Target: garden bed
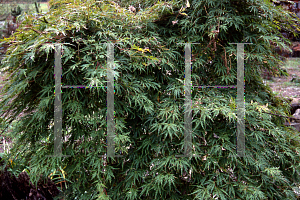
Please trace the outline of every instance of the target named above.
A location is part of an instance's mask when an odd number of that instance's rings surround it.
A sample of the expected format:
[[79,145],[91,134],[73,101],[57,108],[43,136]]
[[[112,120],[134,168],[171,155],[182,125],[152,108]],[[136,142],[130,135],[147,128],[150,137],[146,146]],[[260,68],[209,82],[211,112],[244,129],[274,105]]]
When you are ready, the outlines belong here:
[[[46,182],[41,177],[37,184],[37,188],[31,183],[28,174],[24,171],[20,173],[17,177],[10,172],[6,166],[4,170],[0,170],[0,185],[1,183],[0,192],[0,199],[11,200],[22,200],[20,199],[35,200],[39,199],[48,200],[53,200],[53,197],[57,196],[60,192],[52,180],[48,177]],[[0,156],[0,168],[5,164],[1,160],[2,158]]]

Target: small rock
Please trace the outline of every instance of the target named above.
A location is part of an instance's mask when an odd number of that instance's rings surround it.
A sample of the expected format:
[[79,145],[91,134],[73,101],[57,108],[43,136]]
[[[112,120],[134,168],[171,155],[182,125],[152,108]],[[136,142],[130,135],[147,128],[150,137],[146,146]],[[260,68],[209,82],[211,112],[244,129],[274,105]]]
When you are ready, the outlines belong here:
[[300,109],[297,109],[294,114],[293,113],[294,118],[300,119]]
[[291,106],[291,110],[289,111],[291,111],[291,115],[292,115],[297,111],[295,110],[300,109],[300,103],[293,103],[289,106]]

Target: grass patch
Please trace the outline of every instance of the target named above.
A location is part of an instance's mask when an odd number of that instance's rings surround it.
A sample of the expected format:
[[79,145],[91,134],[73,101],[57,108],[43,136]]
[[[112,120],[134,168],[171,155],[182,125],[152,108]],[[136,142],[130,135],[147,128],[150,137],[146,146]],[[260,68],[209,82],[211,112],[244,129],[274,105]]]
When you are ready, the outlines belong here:
[[[35,4],[33,3],[19,3],[16,5],[19,5],[23,12],[24,11],[26,12],[31,11],[36,12]],[[42,2],[44,3],[38,3],[40,4],[39,9],[40,12],[46,12],[50,9],[48,9],[48,3],[46,2]],[[13,4],[0,4],[0,7],[6,7],[7,9],[10,8],[9,10],[13,8]]]
[[290,87],[298,87],[296,88],[300,87],[300,83],[296,83],[288,81],[289,82],[285,82],[284,81],[283,86]]
[[299,69],[300,63],[300,58],[290,58],[286,60],[283,64],[282,68],[289,69]]
[[39,8],[40,12],[47,12],[48,10],[48,3],[40,3],[40,7]]
[[[17,4],[24,10],[29,10],[27,9],[31,10],[35,10],[34,11],[36,10],[35,5],[36,4],[32,3],[30,4]],[[47,12],[48,10],[48,3],[40,3],[39,10],[41,12]]]

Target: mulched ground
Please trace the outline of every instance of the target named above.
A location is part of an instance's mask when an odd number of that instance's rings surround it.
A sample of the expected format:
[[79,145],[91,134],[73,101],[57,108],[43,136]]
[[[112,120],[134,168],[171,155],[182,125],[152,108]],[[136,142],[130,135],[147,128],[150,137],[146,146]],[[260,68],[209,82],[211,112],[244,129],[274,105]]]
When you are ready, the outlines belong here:
[[[22,172],[16,177],[13,175],[8,171],[7,170],[7,165],[4,170],[5,171],[0,171],[0,199],[7,200],[43,200],[53,200],[53,197],[57,196],[59,194],[59,190],[55,185],[49,177],[47,181],[44,181],[41,177],[39,181],[38,180],[37,188],[31,183],[28,175],[26,172]],[[4,165],[4,163],[0,161],[0,167]],[[0,159],[1,161],[1,156]]]

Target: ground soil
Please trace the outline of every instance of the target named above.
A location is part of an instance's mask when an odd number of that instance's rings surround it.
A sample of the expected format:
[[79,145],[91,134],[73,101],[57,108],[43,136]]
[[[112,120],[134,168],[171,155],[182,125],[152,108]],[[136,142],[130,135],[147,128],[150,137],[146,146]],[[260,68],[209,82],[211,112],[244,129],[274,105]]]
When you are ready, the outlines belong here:
[[[17,177],[8,171],[7,165],[4,170],[0,170],[0,199],[7,200],[20,200],[24,199],[29,200],[53,200],[53,197],[57,196],[60,192],[56,186],[50,178],[44,181],[41,177],[38,182],[36,187],[30,182],[30,178],[26,172],[21,172]],[[4,166],[4,162],[1,162],[1,156],[0,158],[0,167]]]

